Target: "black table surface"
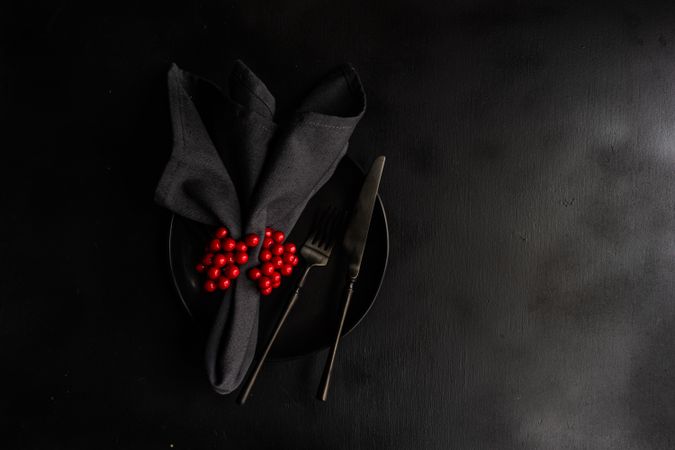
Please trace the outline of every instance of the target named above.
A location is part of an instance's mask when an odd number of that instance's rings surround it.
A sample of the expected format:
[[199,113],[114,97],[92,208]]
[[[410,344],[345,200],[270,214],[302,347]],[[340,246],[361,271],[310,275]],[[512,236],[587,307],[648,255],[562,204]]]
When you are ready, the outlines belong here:
[[[4,2],[0,8],[0,126],[3,135],[0,189],[0,447],[8,449],[278,449],[566,449],[663,449],[675,447],[675,10],[671,5],[637,1],[623,2],[362,2],[187,2],[180,8],[119,2]],[[239,57],[264,79],[285,111],[320,77],[345,60],[358,69],[368,94],[368,111],[351,140],[350,156],[366,165],[379,153],[389,157],[380,192],[388,210],[392,255],[381,294],[365,321],[342,342],[328,404],[313,399],[326,353],[266,366],[247,405],[211,392],[203,368],[203,343],[172,289],[165,255],[169,214],[153,204],[153,191],[171,148],[165,78],[170,62],[221,81]]]

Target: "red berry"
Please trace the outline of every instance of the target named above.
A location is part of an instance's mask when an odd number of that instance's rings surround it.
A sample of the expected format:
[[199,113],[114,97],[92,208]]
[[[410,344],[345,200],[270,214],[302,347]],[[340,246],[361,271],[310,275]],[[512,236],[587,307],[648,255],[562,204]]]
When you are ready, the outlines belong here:
[[214,266],[219,268],[224,266],[225,264],[226,266],[227,260],[226,255],[222,254],[216,254],[213,259],[213,264]]
[[275,242],[280,243],[284,241],[285,239],[285,234],[281,231],[275,231],[272,236]]
[[212,264],[213,260],[213,253],[207,253],[204,257],[202,261],[202,262],[205,266],[209,266]]
[[290,253],[292,254],[296,253],[297,248],[295,244],[293,243],[288,243],[284,244],[284,249],[286,253]]
[[262,290],[269,288],[271,288],[272,284],[272,282],[270,278],[262,276],[258,281],[259,288]]
[[224,269],[224,273],[227,278],[232,279],[236,279],[240,274],[240,270],[237,266],[233,265],[229,265]]
[[288,264],[292,264],[293,261],[295,257],[293,254],[289,253],[284,253],[282,258],[284,263]]
[[203,287],[206,292],[213,292],[215,291],[217,287],[216,283],[212,280],[208,279],[210,280],[206,280],[203,286]]
[[283,254],[284,253],[284,249],[283,245],[279,244],[274,244],[270,249],[274,255],[278,255],[279,256]]
[[270,237],[266,237],[263,241],[263,248],[267,248],[271,247],[274,243],[273,239]]
[[227,252],[229,253],[225,253],[226,263],[227,264],[234,264],[235,260],[232,252]]
[[245,265],[248,260],[248,254],[245,252],[239,252],[234,255],[234,261],[239,265],[243,265],[244,263]]
[[220,268],[215,267],[211,267],[208,271],[207,274],[208,278],[212,279],[213,280],[217,279],[220,276],[221,272]]
[[262,288],[261,293],[262,295],[267,296],[271,294],[273,290],[272,287],[267,288],[263,289]]
[[231,238],[227,238],[222,241],[222,246],[224,251],[229,252],[233,251],[234,250],[236,246],[236,241]]
[[205,265],[201,263],[198,263],[195,268],[197,272],[203,272],[205,269]]
[[260,240],[260,238],[255,234],[250,234],[245,237],[245,244],[250,247],[255,247],[259,244]]
[[282,267],[284,263],[283,259],[279,256],[274,256],[270,261],[277,269]]
[[276,272],[271,276],[272,283],[275,284],[280,284],[281,282],[282,277],[280,273]]
[[220,251],[221,247],[221,243],[220,240],[216,239],[214,239],[210,242],[209,247],[210,251],[215,252]]
[[280,271],[283,276],[289,276],[291,275],[293,270],[293,266],[289,264],[285,264],[281,267]]
[[223,276],[220,276],[217,281],[217,285],[219,289],[224,290],[228,289],[230,287],[231,283],[230,279],[227,278]]
[[248,272],[248,276],[250,280],[255,281],[259,279],[262,275],[262,273],[260,269],[256,268],[251,268]]
[[262,250],[260,253],[259,258],[261,262],[265,262],[271,260],[273,256],[271,251],[267,250]]
[[263,263],[261,267],[261,271],[263,275],[270,276],[275,272],[275,267],[273,264],[269,263]]
[[265,237],[272,237],[273,232],[274,230],[272,228],[268,227],[266,227],[264,233]]
[[294,255],[293,261],[290,263],[294,266],[297,266],[299,264],[299,260],[298,256]]
[[220,227],[216,230],[215,234],[216,238],[221,239],[225,238],[228,234],[228,230],[224,227]]
[[276,288],[280,287],[281,283],[281,281],[277,281],[279,282],[273,282],[272,284],[272,288]]

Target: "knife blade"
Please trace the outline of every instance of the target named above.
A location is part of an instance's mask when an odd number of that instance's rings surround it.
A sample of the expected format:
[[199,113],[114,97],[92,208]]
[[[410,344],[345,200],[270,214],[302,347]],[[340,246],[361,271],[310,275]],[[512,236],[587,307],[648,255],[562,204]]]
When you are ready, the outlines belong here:
[[353,281],[358,277],[366,244],[374,207],[384,166],[385,160],[385,156],[379,156],[373,163],[365,179],[353,210],[352,216],[344,234],[343,245],[344,254],[348,263],[348,275]]
[[343,248],[348,265],[348,285],[345,300],[341,310],[338,328],[325,365],[317,397],[323,401],[327,400],[329,387],[338,346],[353,293],[355,283],[358,277],[366,244],[373,211],[385,162],[385,156],[379,156],[373,163],[363,183],[348,226],[345,232],[343,243]]

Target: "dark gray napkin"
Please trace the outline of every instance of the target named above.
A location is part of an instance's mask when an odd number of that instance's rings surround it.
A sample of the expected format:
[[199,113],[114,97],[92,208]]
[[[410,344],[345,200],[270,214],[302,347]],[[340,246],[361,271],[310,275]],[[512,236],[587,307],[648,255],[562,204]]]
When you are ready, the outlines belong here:
[[[237,61],[228,79],[229,99],[215,83],[172,66],[167,74],[173,132],[173,151],[156,190],[155,202],[182,216],[206,224],[225,224],[236,238],[249,233],[262,234],[266,225],[289,233],[309,199],[330,177],[346,151],[349,138],[365,110],[365,97],[359,78],[351,66],[340,67],[315,87],[296,110],[287,117],[275,118],[275,99],[262,83],[242,62]],[[211,384],[218,393],[227,394],[237,389],[253,358],[257,339],[259,296],[256,286],[243,275],[225,294],[213,323],[206,346],[206,367]],[[251,255],[249,264],[242,268],[242,273],[256,264],[258,248]]]

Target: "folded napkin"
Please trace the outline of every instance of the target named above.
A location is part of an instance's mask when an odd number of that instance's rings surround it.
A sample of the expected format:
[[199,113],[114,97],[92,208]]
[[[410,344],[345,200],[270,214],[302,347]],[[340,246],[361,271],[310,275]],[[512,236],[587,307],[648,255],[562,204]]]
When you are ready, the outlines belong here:
[[[347,148],[349,138],[365,110],[365,96],[358,76],[352,66],[343,66],[328,76],[314,88],[295,111],[286,117],[275,117],[275,99],[264,84],[241,62],[237,60],[228,80],[229,99],[216,84],[173,65],[167,74],[173,134],[173,151],[156,190],[155,199],[158,204],[182,216],[205,224],[226,226],[235,238],[250,233],[262,234],[266,225],[289,233],[312,195],[331,177]],[[227,290],[212,325],[206,345],[206,366],[209,379],[216,393],[227,394],[237,389],[254,357],[258,329],[259,293],[254,283],[242,276]],[[258,248],[252,251],[249,264],[241,268],[243,273],[256,264]]]

